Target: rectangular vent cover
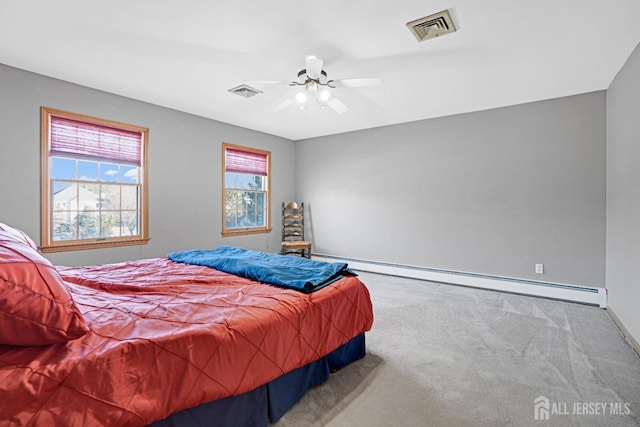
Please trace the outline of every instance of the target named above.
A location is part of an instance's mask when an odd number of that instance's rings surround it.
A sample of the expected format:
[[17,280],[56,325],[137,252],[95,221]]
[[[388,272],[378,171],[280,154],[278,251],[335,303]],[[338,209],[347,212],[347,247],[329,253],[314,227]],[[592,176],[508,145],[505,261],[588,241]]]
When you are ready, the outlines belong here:
[[230,92],[240,96],[247,98],[249,98],[263,92],[244,84],[241,85],[228,90]]
[[442,35],[451,33],[457,31],[448,10],[444,10],[444,11],[422,18],[410,22],[406,24],[407,26],[419,42],[434,38]]

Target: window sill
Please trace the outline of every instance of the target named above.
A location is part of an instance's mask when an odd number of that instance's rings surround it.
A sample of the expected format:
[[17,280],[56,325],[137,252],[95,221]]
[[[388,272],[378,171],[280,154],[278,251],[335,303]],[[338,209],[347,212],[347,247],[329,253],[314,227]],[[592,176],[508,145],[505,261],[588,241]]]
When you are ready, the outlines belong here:
[[42,253],[49,253],[84,250],[130,246],[141,245],[145,245],[152,239],[148,238],[142,238],[144,239],[126,240],[113,240],[99,241],[76,243],[63,243],[44,246],[39,247]]
[[269,233],[273,230],[270,228],[246,228],[248,229],[222,230],[221,236],[226,237],[243,235],[260,234]]

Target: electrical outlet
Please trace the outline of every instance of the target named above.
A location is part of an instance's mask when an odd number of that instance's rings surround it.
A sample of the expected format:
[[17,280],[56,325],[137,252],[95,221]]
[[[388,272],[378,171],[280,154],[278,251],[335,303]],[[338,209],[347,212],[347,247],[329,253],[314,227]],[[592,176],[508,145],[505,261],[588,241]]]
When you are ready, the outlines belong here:
[[538,274],[544,274],[544,265],[542,264],[535,264],[535,273]]

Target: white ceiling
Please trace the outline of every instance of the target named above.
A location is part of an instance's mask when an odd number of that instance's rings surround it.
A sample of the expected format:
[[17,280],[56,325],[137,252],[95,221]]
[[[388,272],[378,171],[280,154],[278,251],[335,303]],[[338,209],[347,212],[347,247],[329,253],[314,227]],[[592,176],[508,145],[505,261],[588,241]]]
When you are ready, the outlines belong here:
[[[460,0],[449,2],[434,0],[353,1],[355,0],[307,2],[287,0],[257,1],[99,0],[0,0],[0,63],[205,117],[295,140],[606,89],[640,40],[640,0],[545,0],[527,1],[501,0]],[[380,76],[385,84],[369,88],[335,88],[334,94],[351,108],[340,116],[329,109],[316,108],[275,111],[274,107],[297,90],[288,86],[260,87],[265,93],[246,99],[227,91],[247,80],[293,80],[304,65],[304,54],[314,54],[323,59],[330,79]],[[448,8],[459,31],[419,44],[405,23]]]

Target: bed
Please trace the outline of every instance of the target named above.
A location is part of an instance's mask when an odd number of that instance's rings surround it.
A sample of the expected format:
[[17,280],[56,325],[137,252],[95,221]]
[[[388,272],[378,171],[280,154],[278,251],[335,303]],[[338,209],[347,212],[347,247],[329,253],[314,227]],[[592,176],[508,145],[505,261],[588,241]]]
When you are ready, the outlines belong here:
[[98,266],[74,267],[54,267],[38,253],[35,244],[23,233],[0,223],[0,425],[90,426],[95,425],[123,426],[224,425],[265,425],[278,419],[310,387],[327,379],[329,372],[364,356],[364,333],[372,327],[373,315],[367,287],[354,275],[342,275],[308,293],[271,285],[203,266],[176,262],[165,257]]

